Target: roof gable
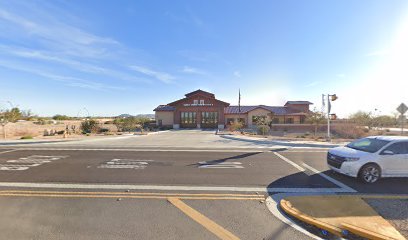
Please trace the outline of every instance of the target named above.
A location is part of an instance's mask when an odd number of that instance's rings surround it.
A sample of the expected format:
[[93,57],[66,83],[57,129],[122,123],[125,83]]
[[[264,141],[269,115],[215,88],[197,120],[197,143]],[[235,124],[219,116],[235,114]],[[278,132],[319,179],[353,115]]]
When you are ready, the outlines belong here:
[[160,105],[153,110],[154,111],[175,111],[175,107],[170,106],[166,105]]
[[197,90],[186,94],[184,95],[188,98],[189,98],[195,95],[200,95],[210,98],[215,98],[215,95],[212,93],[204,91],[200,89]]
[[291,105],[309,105],[314,104],[308,101],[287,101],[284,106]]

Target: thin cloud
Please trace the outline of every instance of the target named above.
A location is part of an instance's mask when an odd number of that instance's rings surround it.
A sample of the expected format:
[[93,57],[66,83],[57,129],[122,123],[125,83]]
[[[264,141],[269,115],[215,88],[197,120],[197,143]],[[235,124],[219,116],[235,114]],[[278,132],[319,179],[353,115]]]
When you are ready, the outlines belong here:
[[[77,27],[66,24],[50,16],[46,16],[52,19],[52,21],[45,21],[46,17],[38,16],[28,16],[22,17],[22,14],[19,14],[4,10],[0,10],[0,19],[7,22],[8,30],[12,32],[16,30],[15,28],[22,30],[18,33],[23,37],[28,38],[33,38],[44,46],[54,48],[52,49],[57,50],[74,55],[79,55],[94,58],[100,58],[100,57],[108,54],[107,45],[119,45],[119,43],[112,39],[98,36],[87,32]],[[8,34],[6,31],[4,35]]]
[[318,85],[322,82],[318,81],[313,81],[315,82],[312,82],[306,85],[306,87],[313,87]]
[[78,61],[61,54],[57,54],[45,51],[23,48],[12,46],[8,46],[0,45],[0,53],[3,53],[23,58],[40,60],[57,63],[71,68],[83,72],[97,74],[105,76],[108,76],[127,81],[138,82],[147,82],[147,80],[138,78],[124,72],[118,71],[108,68],[92,64],[89,64],[83,61]]
[[169,83],[173,83],[173,80],[176,78],[168,73],[156,71],[146,67],[134,65],[135,66],[130,66],[131,69],[136,71],[140,73],[156,79],[161,81],[161,82],[169,84]]
[[187,66],[184,66],[182,70],[181,71],[181,72],[186,73],[192,74],[205,75],[207,74],[206,71],[204,71],[200,69],[195,68]]
[[7,63],[0,60],[0,66],[6,68],[23,72],[34,74],[38,76],[46,78],[50,80],[62,83],[66,86],[82,88],[93,90],[125,90],[125,88],[107,85],[106,84],[75,77],[56,74],[49,71],[42,70],[25,65],[21,65],[17,63],[8,61]]
[[240,71],[234,71],[233,74],[235,77],[240,78],[241,78],[241,75]]

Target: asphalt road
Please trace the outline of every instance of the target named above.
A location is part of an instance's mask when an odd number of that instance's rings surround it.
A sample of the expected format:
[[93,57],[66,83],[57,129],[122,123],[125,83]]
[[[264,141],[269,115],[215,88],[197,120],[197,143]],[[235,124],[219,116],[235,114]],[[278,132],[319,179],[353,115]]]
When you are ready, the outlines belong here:
[[10,147],[4,146],[0,148],[0,206],[2,210],[0,217],[0,239],[309,239],[310,237],[282,222],[277,215],[269,210],[264,201],[267,196],[282,192],[293,193],[333,192],[352,193],[356,192],[394,194],[408,193],[408,179],[385,179],[373,185],[364,185],[354,179],[331,173],[326,166],[326,149],[277,149],[237,148],[225,149],[167,148],[150,149],[132,145],[132,149],[95,147],[90,149],[85,143],[79,148],[63,148],[57,144],[48,144],[41,147],[33,146]]

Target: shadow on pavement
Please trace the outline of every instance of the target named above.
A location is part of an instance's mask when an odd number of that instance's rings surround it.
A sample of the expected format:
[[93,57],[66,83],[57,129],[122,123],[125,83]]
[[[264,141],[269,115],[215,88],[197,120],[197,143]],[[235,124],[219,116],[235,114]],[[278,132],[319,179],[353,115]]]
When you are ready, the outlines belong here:
[[408,194],[408,178],[381,178],[378,182],[370,184],[366,184],[360,181],[359,179],[343,175],[330,170],[322,172],[330,177],[339,181],[354,189],[360,193],[366,193],[371,194],[369,193],[380,194]]
[[263,146],[267,146],[269,147],[275,145],[289,147],[310,147],[327,148],[331,148],[339,146],[338,144],[314,144],[304,143],[288,142],[269,140],[265,140],[247,139],[234,137],[232,136],[223,135],[219,137],[226,139],[248,143],[251,143],[257,145]]
[[296,172],[298,173],[291,174],[280,178],[272,182],[268,185],[268,188],[338,188],[338,186],[325,179],[318,174],[314,174],[308,175],[302,172]]
[[[206,164],[216,164],[225,162],[231,160],[236,160],[241,159],[255,155],[262,153],[260,152],[252,152],[254,153],[249,153],[241,154],[236,156],[225,158],[213,160],[206,161]],[[199,163],[196,163],[187,165],[188,166],[198,166],[201,164]]]

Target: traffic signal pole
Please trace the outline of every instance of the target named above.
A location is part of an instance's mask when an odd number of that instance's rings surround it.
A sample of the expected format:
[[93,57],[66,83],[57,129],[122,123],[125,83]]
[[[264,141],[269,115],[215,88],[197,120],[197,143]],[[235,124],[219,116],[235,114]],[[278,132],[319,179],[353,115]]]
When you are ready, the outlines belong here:
[[331,141],[330,126],[330,113],[331,109],[329,108],[331,108],[330,103],[330,96],[331,95],[327,94],[327,104],[328,102],[327,106],[328,110],[327,108],[327,138],[329,142]]
[[338,117],[334,114],[331,114],[331,101],[336,101],[338,98],[336,94],[331,94],[333,95],[327,94],[327,140],[330,141],[331,141],[330,123],[331,118],[333,115],[333,120],[334,120]]

